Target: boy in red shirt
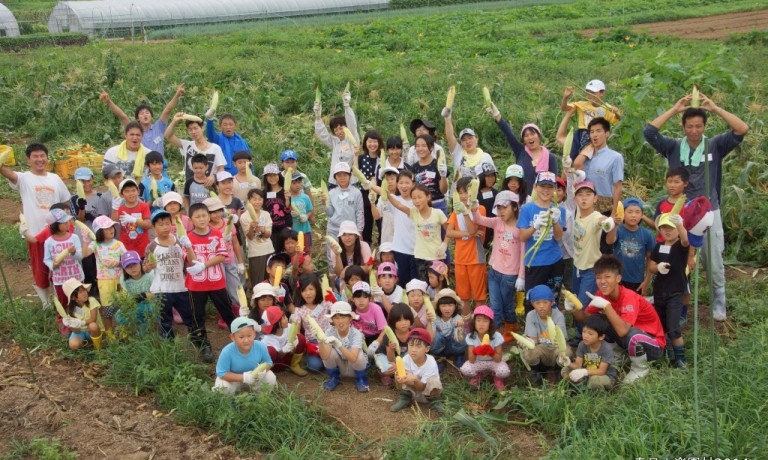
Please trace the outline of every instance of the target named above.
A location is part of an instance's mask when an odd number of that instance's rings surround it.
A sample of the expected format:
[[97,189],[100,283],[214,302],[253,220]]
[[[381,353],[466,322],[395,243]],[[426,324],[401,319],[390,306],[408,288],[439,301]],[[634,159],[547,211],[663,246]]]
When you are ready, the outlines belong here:
[[120,222],[119,239],[124,245],[127,251],[135,251],[139,254],[145,254],[146,247],[149,243],[149,235],[147,231],[151,226],[150,218],[151,214],[149,204],[139,201],[139,187],[136,181],[130,178],[122,181],[119,186],[118,190],[123,201],[121,204],[118,199],[113,199],[112,212],[112,220]]
[[594,295],[587,293],[592,299],[589,305],[583,310],[575,310],[572,304],[566,300],[565,309],[572,312],[575,319],[580,322],[590,315],[601,313],[605,315],[611,325],[607,336],[628,352],[631,363],[630,369],[623,381],[629,384],[649,374],[648,361],[653,361],[662,356],[666,341],[661,322],[653,306],[641,295],[620,285],[622,269],[621,261],[612,255],[604,255],[595,263],[593,268],[599,293]]

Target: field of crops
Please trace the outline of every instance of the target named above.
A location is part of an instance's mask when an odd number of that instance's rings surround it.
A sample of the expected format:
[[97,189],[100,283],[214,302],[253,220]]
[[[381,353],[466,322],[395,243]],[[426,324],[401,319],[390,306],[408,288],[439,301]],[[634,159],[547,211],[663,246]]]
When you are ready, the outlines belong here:
[[[232,112],[261,165],[289,147],[299,152],[302,168],[316,181],[328,174],[326,151],[314,137],[312,107],[315,82],[322,81],[325,115],[341,114],[341,91],[349,81],[361,131],[375,129],[387,136],[397,134],[399,124],[421,115],[438,122],[438,133],[442,132],[440,113],[448,86],[457,85],[454,119],[457,127],[472,126],[479,134],[480,144],[503,168],[513,160],[503,137],[483,108],[481,88],[489,85],[495,102],[513,127],[532,121],[541,126],[550,149],[558,151],[553,137],[561,115],[559,105],[564,87],[599,78],[608,84],[606,99],[626,113],[608,143],[626,156],[626,191],[654,203],[661,195],[665,164],[642,139],[642,127],[697,84],[720,105],[744,119],[752,128],[744,143],[725,163],[723,208],[729,260],[768,265],[768,168],[768,139],[764,125],[767,116],[765,67],[768,63],[768,36],[764,31],[715,42],[649,36],[620,26],[629,24],[752,9],[761,6],[752,0],[685,0],[597,1],[517,8],[497,4],[444,11],[391,12],[342,23],[306,20],[245,26],[225,35],[201,35],[190,29],[162,34],[183,38],[146,43],[97,42],[81,47],[40,49],[0,56],[0,99],[0,142],[18,147],[34,139],[47,142],[53,150],[75,144],[90,144],[102,151],[122,139],[118,123],[97,95],[102,88],[127,112],[140,102],[149,102],[157,115],[181,82],[187,89],[178,109],[201,115],[214,88],[222,93],[219,113]],[[387,445],[348,447],[357,441],[342,430],[330,431],[316,420],[326,420],[322,410],[287,395],[281,399],[238,400],[237,408],[204,390],[205,372],[173,344],[138,341],[94,359],[110,366],[108,382],[155,395],[162,408],[177,408],[184,422],[206,428],[245,453],[255,450],[306,457],[387,454],[392,458],[524,457],[507,436],[516,424],[535,423],[551,458],[626,458],[674,455],[758,456],[766,450],[764,400],[758,389],[768,386],[768,364],[763,358],[767,334],[765,288],[729,279],[736,328],[723,337],[703,338],[698,373],[657,370],[658,376],[630,390],[623,389],[606,396],[589,393],[569,394],[564,385],[547,392],[515,388],[500,397],[488,391],[472,392],[464,382],[450,383],[448,405],[451,412],[466,411],[474,422],[461,417],[422,422],[411,434]],[[45,337],[45,321],[35,314],[11,315],[5,303],[0,310],[0,330],[33,346],[59,347]],[[281,443],[253,435],[241,437],[242,423],[266,429],[263,413],[290,412],[279,428]],[[713,431],[709,367],[718,367],[718,432]],[[583,28],[619,26],[587,39],[580,32]],[[725,126],[715,117],[708,131],[715,134]],[[667,126],[669,133],[680,134],[677,120]],[[143,357],[137,373],[135,356]],[[12,196],[4,186],[0,196]]]

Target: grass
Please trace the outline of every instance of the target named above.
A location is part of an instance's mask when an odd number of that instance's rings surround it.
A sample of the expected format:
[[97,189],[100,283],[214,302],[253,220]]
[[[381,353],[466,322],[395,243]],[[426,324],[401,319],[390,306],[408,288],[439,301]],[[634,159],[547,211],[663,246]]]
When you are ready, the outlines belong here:
[[29,256],[26,241],[20,237],[18,227],[16,226],[0,225],[0,254],[12,262],[20,262],[28,260]]
[[29,441],[14,439],[10,440],[10,448],[3,458],[6,460],[34,458],[40,460],[73,460],[77,458],[77,454],[61,444],[60,440],[56,438],[35,438]]

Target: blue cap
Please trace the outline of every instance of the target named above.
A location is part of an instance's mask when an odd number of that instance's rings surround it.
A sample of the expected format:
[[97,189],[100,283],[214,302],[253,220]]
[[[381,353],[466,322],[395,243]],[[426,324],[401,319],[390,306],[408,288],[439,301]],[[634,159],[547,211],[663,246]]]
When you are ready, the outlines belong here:
[[638,198],[632,197],[625,199],[623,203],[624,208],[626,209],[631,206],[637,206],[641,208],[641,211],[644,207],[644,205],[643,201]]
[[534,302],[542,300],[554,301],[554,295],[549,287],[545,285],[538,285],[528,291],[527,295],[530,302]]
[[75,170],[74,175],[74,179],[79,180],[87,180],[92,179],[94,175],[92,171],[87,167],[80,167]]
[[298,161],[298,154],[293,150],[289,149],[282,152],[280,161],[294,160]]
[[151,223],[154,224],[158,218],[166,216],[169,217],[172,215],[169,212],[163,209],[157,209],[151,213]]
[[57,208],[58,209],[52,209],[46,220],[49,224],[58,223],[64,223],[72,220],[72,216],[71,216],[62,210]]

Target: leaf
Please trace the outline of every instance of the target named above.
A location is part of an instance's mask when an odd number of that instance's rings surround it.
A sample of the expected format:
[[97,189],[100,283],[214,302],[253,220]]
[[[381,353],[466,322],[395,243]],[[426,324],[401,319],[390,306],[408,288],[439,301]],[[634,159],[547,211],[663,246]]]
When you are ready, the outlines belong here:
[[464,410],[465,409],[461,409],[452,417],[463,425],[473,430],[484,439],[494,445],[498,442],[490,436],[486,432],[475,418],[467,414]]

